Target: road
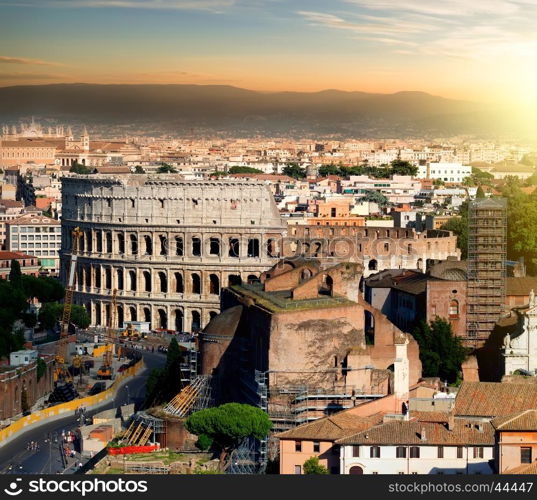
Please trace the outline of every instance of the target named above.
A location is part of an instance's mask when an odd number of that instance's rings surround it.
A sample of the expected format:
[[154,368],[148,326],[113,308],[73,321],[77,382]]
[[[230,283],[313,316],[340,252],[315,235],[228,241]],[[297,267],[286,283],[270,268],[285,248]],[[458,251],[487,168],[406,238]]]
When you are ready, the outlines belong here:
[[[62,430],[73,430],[80,426],[75,414],[71,414],[59,420],[39,426],[23,434],[18,438],[0,448],[0,474],[7,474],[35,473],[40,474],[56,473],[65,469],[60,450]],[[157,368],[163,365],[165,361],[165,355],[155,352],[138,351],[144,358],[145,368],[142,372],[121,386],[113,400],[97,409],[86,412],[86,416],[89,417],[104,410],[134,402],[137,407],[142,403],[145,395],[145,384],[147,377],[153,368]],[[27,443],[31,441],[36,441],[39,447],[38,451],[27,450]],[[64,473],[71,473],[73,468],[68,468]],[[70,462],[76,462],[80,461],[78,453],[76,459]]]

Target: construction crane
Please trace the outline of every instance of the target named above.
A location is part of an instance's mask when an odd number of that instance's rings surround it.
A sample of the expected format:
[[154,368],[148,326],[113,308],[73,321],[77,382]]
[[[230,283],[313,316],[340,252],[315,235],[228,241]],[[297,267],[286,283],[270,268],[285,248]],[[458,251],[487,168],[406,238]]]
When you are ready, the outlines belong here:
[[[105,341],[112,343],[112,349],[114,349],[116,340],[115,329],[115,321],[117,305],[117,289],[113,289],[110,308],[110,313],[108,317]],[[112,361],[113,353],[111,349],[107,349],[104,355],[103,363],[97,373],[98,377],[102,379],[111,379],[112,375]]]
[[55,381],[63,380],[67,382],[71,381],[71,376],[65,364],[67,353],[70,320],[71,316],[74,289],[76,274],[76,269],[78,254],[79,242],[83,234],[79,227],[75,227],[72,233],[71,257],[68,272],[67,285],[65,289],[64,305],[60,331],[60,336],[55,355],[56,368],[54,374]]

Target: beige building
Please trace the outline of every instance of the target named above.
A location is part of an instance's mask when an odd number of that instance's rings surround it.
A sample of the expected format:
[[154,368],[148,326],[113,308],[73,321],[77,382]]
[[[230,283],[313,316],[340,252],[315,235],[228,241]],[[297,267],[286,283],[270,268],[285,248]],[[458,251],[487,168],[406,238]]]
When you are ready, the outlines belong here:
[[220,289],[231,284],[256,280],[278,257],[277,245],[285,229],[270,191],[263,183],[235,180],[205,181],[186,181],[179,175],[139,175],[116,175],[67,176],[62,179],[63,229],[62,254],[62,269],[64,277],[71,247],[71,233],[76,226],[83,231],[80,247],[75,301],[87,307],[93,325],[106,325],[110,310],[113,290],[117,289],[117,309],[116,320],[119,326],[128,321],[148,321],[152,327],[184,331],[198,330],[220,311]]

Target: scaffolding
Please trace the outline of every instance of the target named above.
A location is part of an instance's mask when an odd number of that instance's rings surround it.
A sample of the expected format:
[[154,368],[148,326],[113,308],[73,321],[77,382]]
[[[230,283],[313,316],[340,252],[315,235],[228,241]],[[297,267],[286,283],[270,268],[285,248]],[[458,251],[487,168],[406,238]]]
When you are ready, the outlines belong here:
[[471,201],[469,208],[468,264],[467,309],[467,331],[466,342],[477,347],[486,341],[500,317],[505,300],[506,252],[506,233],[507,229],[506,200],[501,198],[483,199]]
[[210,377],[200,375],[195,377],[192,382],[181,390],[163,409],[164,412],[175,417],[187,417],[195,408],[200,409],[208,407],[210,403]]
[[191,383],[197,376],[198,360],[198,352],[194,346],[186,351],[185,361],[180,364],[180,370],[182,387],[185,387]]
[[121,438],[124,444],[131,446],[145,446],[149,441],[152,435],[154,438],[159,434],[164,434],[166,431],[166,425],[165,421],[142,411],[135,414],[130,425]]

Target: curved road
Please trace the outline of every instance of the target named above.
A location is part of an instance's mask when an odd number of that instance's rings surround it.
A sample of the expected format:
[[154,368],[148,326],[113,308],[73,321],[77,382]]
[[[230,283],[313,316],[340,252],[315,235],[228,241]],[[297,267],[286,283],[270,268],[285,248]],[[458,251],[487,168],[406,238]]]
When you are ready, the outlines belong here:
[[[35,427],[36,428],[28,431],[4,446],[0,447],[0,474],[10,474],[32,473],[41,474],[56,473],[64,470],[60,449],[62,430],[73,430],[80,426],[74,413],[61,419]],[[145,383],[151,369],[161,367],[165,361],[165,355],[146,351],[138,351],[144,358],[145,368],[142,372],[125,383],[118,391],[114,400],[94,410],[85,413],[88,417],[110,408],[117,407],[130,403],[135,403],[137,407],[142,403],[145,395]],[[40,447],[38,451],[27,450],[27,443],[31,441],[36,441]],[[66,470],[67,474],[73,470]]]

